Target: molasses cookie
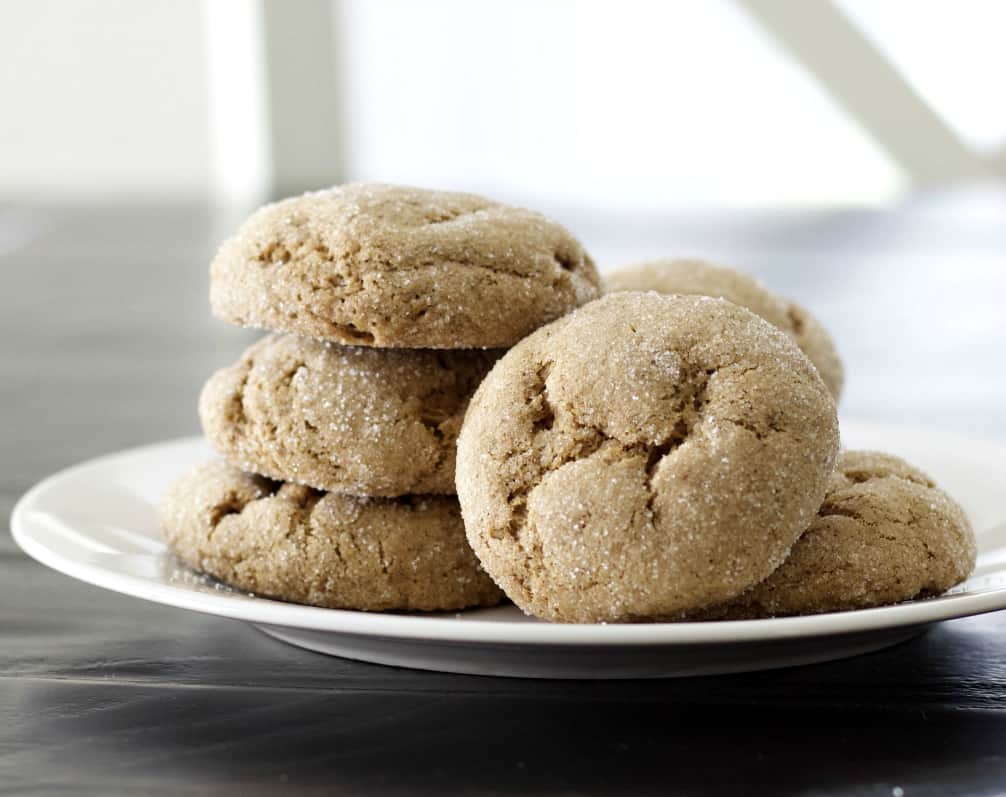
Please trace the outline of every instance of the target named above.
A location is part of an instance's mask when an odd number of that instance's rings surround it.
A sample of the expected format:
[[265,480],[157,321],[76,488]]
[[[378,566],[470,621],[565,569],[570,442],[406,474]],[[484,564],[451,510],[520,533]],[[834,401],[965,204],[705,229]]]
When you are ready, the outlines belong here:
[[418,493],[455,494],[454,480],[456,439],[469,398],[500,353],[494,350],[396,350],[346,346],[290,335],[270,335],[250,347],[237,364],[218,371],[204,387],[198,408],[206,437],[225,459],[244,470],[329,491],[376,496],[391,496]]
[[598,296],[600,279],[590,258],[566,229],[536,213],[467,194],[376,184],[350,184],[293,198],[264,207],[252,215],[233,238],[223,244],[211,266],[211,303],[216,316],[235,323],[365,346],[413,348],[469,348],[510,346],[535,328]]
[[449,610],[497,604],[502,594],[480,567],[466,540],[456,498],[441,496],[411,496],[393,499],[372,499],[320,492],[301,485],[277,482],[242,472],[219,461],[202,465],[173,484],[164,497],[160,509],[161,524],[171,550],[188,565],[239,589],[282,600],[325,607],[367,610]]
[[835,405],[816,369],[788,336],[748,310],[721,299],[693,296],[664,296],[652,293],[616,293],[587,305],[525,338],[499,360],[472,399],[459,437],[457,485],[468,537],[485,569],[523,611],[551,620],[579,622],[636,621],[668,618],[686,610],[729,600],[765,578],[781,564],[820,506],[839,448]]

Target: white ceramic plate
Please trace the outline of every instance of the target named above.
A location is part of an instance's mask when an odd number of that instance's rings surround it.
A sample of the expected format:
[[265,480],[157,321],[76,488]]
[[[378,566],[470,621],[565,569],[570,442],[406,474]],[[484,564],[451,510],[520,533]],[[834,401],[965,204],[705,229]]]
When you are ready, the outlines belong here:
[[661,677],[746,671],[822,661],[872,651],[909,638],[933,622],[1006,608],[1006,447],[923,429],[844,422],[843,442],[849,448],[876,448],[899,454],[926,470],[965,506],[978,534],[980,556],[975,575],[948,595],[881,608],[808,617],[709,623],[610,625],[560,625],[528,619],[512,606],[435,615],[367,613],[300,606],[242,594],[190,572],[165,552],[156,524],[155,503],[171,479],[212,454],[198,438],[169,442],[109,455],[63,471],[39,483],[20,500],[11,519],[15,539],[30,556],[60,572],[104,588],[167,605],[249,621],[277,639],[320,652],[386,664],[462,673],[530,677],[585,678]]

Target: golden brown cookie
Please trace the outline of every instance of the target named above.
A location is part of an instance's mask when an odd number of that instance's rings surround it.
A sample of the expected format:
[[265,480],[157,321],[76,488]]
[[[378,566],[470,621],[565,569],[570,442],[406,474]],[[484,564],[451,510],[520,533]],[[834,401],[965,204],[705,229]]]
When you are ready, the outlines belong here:
[[447,496],[411,496],[393,499],[360,498],[316,491],[300,485],[276,482],[242,472],[220,461],[200,466],[173,484],[162,500],[159,517],[170,549],[190,566],[239,589],[282,600],[325,607],[370,610],[450,610],[496,604],[502,594],[483,571],[466,541],[457,500]]
[[723,298],[750,310],[790,335],[815,365],[833,396],[839,399],[844,379],[844,370],[833,341],[823,326],[808,312],[796,303],[772,293],[752,277],[741,272],[693,259],[662,259],[625,267],[605,276],[603,283],[605,292],[652,290],[666,294],[703,295]]
[[823,503],[807,531],[800,537],[786,561],[768,578],[729,603],[700,613],[695,619],[738,619],[840,611],[872,607],[939,594],[966,579],[975,565],[976,543],[969,521],[960,506],[923,473],[897,457],[876,452],[843,452]]
[[664,296],[652,293],[616,293],[587,305],[526,338],[499,360],[473,397],[459,437],[457,483],[468,538],[487,571],[522,610],[546,619],[577,622],[650,620],[732,598],[769,575],[783,560],[820,505],[837,455],[838,431],[835,404],[816,370],[788,336],[749,311],[725,300],[691,296]]
[[366,346],[415,348],[508,347],[535,328],[598,296],[600,279],[590,258],[566,229],[536,213],[467,194],[376,184],[350,184],[293,198],[264,207],[252,215],[233,238],[223,244],[211,266],[211,302],[215,315],[235,323]]
[[204,434],[225,459],[244,470],[329,491],[376,496],[392,496],[419,493],[453,494],[456,439],[469,398],[500,353],[496,350],[396,350],[346,346],[290,335],[271,335],[251,346],[237,364],[218,371],[205,385],[199,402]]

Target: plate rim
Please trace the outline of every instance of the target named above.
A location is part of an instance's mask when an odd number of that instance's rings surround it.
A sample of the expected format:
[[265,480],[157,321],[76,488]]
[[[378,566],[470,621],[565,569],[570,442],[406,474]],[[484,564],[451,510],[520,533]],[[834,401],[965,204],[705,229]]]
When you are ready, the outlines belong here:
[[[156,603],[237,620],[332,633],[462,644],[574,646],[660,646],[763,643],[800,637],[814,638],[919,625],[1006,609],[1006,588],[968,594],[947,595],[881,607],[797,617],[677,623],[584,624],[468,619],[459,622],[457,611],[427,615],[370,612],[299,605],[262,597],[209,593],[113,571],[63,555],[38,541],[32,532],[32,514],[40,498],[89,470],[104,467],[127,457],[149,455],[170,446],[182,448],[206,444],[199,435],[160,441],[101,455],[53,473],[30,488],[15,504],[10,523],[13,539],[29,557],[62,574],[107,590]],[[906,434],[921,433],[983,449],[985,455],[1006,459],[1006,443],[975,439],[942,429],[915,425],[843,419],[843,425],[863,430],[874,429]]]

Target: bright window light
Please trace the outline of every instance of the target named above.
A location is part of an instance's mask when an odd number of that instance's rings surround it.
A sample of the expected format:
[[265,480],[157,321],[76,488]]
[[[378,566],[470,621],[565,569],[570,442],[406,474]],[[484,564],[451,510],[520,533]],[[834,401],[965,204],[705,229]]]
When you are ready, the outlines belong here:
[[915,0],[911,2],[876,2],[872,0],[837,0],[837,4],[899,71],[918,93],[966,143],[978,150],[992,152],[1006,145],[1006,102],[1002,101],[1002,80],[1006,72],[1006,48],[1002,45],[1006,26],[1006,4],[997,0]]
[[880,203],[898,196],[904,177],[860,127],[742,11],[726,0],[702,2],[542,2],[472,3],[461,0],[347,0],[339,4],[338,40],[346,101],[347,157],[355,177],[472,188],[590,206],[644,209],[681,205],[777,205],[803,203]]

